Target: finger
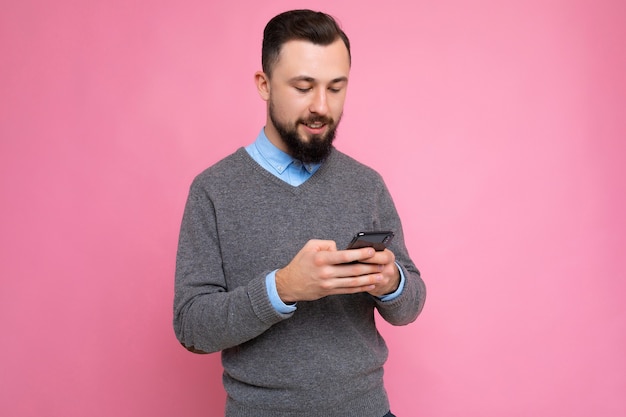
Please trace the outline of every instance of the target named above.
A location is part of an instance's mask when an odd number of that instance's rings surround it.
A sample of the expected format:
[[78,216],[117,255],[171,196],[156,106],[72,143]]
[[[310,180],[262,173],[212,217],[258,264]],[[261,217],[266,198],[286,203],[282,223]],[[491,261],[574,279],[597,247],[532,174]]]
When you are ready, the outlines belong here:
[[386,249],[383,251],[376,251],[372,257],[361,260],[360,262],[372,264],[378,264],[385,265],[393,263],[395,260],[395,255],[390,250]]
[[375,255],[376,252],[373,248],[367,247],[366,248],[343,250],[332,252],[327,252],[327,259],[330,264],[340,265],[341,264],[348,264],[352,262],[359,262],[370,258]]
[[371,292],[375,290],[377,286],[373,285],[366,285],[368,286],[354,287],[344,287],[336,289],[332,294],[333,295],[343,295],[360,293]]
[[314,239],[309,241],[304,245],[316,251],[336,251],[337,249],[336,242],[331,240],[324,240]]
[[374,274],[370,274],[359,276],[355,276],[343,278],[337,278],[327,283],[328,287],[327,289],[335,289],[344,292],[347,290],[354,290],[354,292],[363,291],[364,288],[371,288],[365,291],[371,290],[385,278],[379,272]]
[[338,265],[334,268],[338,268],[338,271],[335,276],[340,278],[351,277],[356,277],[370,275],[380,273],[384,270],[384,265],[376,263],[354,262],[355,263],[350,263]]

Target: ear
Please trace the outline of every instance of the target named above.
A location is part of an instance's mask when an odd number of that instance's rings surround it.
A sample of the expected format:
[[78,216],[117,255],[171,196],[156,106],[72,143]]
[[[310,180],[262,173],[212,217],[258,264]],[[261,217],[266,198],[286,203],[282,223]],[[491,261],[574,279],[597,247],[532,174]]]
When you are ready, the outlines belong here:
[[265,73],[261,71],[257,71],[255,74],[255,83],[259,94],[263,100],[268,101],[270,94],[270,82],[269,77]]

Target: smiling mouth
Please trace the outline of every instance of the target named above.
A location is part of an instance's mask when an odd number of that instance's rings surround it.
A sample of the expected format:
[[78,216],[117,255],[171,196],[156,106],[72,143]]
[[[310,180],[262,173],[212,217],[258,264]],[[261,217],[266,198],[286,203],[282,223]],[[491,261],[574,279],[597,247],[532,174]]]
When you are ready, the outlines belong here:
[[328,125],[330,124],[330,120],[326,119],[322,119],[316,118],[317,119],[303,120],[301,123],[309,129],[312,130],[316,131],[320,130],[324,128]]
[[318,129],[326,125],[324,124],[326,123],[318,122],[308,122],[310,123],[305,123],[306,126],[313,129]]
[[309,128],[309,129],[318,130],[326,126],[326,122],[324,122],[317,120],[319,121],[315,121],[303,122],[302,124]]
[[307,133],[313,137],[315,137],[323,135],[327,130],[327,124],[322,122],[316,122],[312,123],[308,122],[307,123],[303,123],[304,128]]

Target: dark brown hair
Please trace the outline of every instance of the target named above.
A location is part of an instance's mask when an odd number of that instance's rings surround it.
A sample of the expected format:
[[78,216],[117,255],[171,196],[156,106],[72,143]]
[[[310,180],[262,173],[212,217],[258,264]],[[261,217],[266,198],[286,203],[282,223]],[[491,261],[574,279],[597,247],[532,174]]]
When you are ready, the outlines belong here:
[[265,26],[262,47],[262,69],[269,76],[278,59],[283,44],[292,40],[304,40],[319,45],[328,45],[340,39],[344,42],[350,58],[350,41],[333,17],[327,14],[304,9],[284,12],[271,19]]

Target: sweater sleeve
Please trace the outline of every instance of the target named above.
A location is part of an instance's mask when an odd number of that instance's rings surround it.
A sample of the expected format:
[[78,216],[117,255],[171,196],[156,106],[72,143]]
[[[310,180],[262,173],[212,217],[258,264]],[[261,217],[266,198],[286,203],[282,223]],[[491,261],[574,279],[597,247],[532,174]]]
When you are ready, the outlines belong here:
[[389,248],[394,253],[398,267],[402,269],[405,279],[404,288],[398,296],[388,301],[382,301],[376,297],[376,307],[383,319],[393,325],[405,325],[414,321],[423,309],[426,295],[426,287],[419,271],[410,257],[404,241],[404,236],[400,219],[390,194],[384,185],[379,195],[378,210],[378,215],[381,227],[395,231],[394,239]]
[[293,315],[278,313],[271,304],[266,288],[265,279],[270,270],[250,278],[246,286],[228,289],[222,266],[221,251],[213,205],[205,191],[194,181],[191,187],[182,220],[176,262],[174,309],[174,330],[179,341],[187,348],[193,351],[214,352],[238,345],[260,335],[273,325]]

